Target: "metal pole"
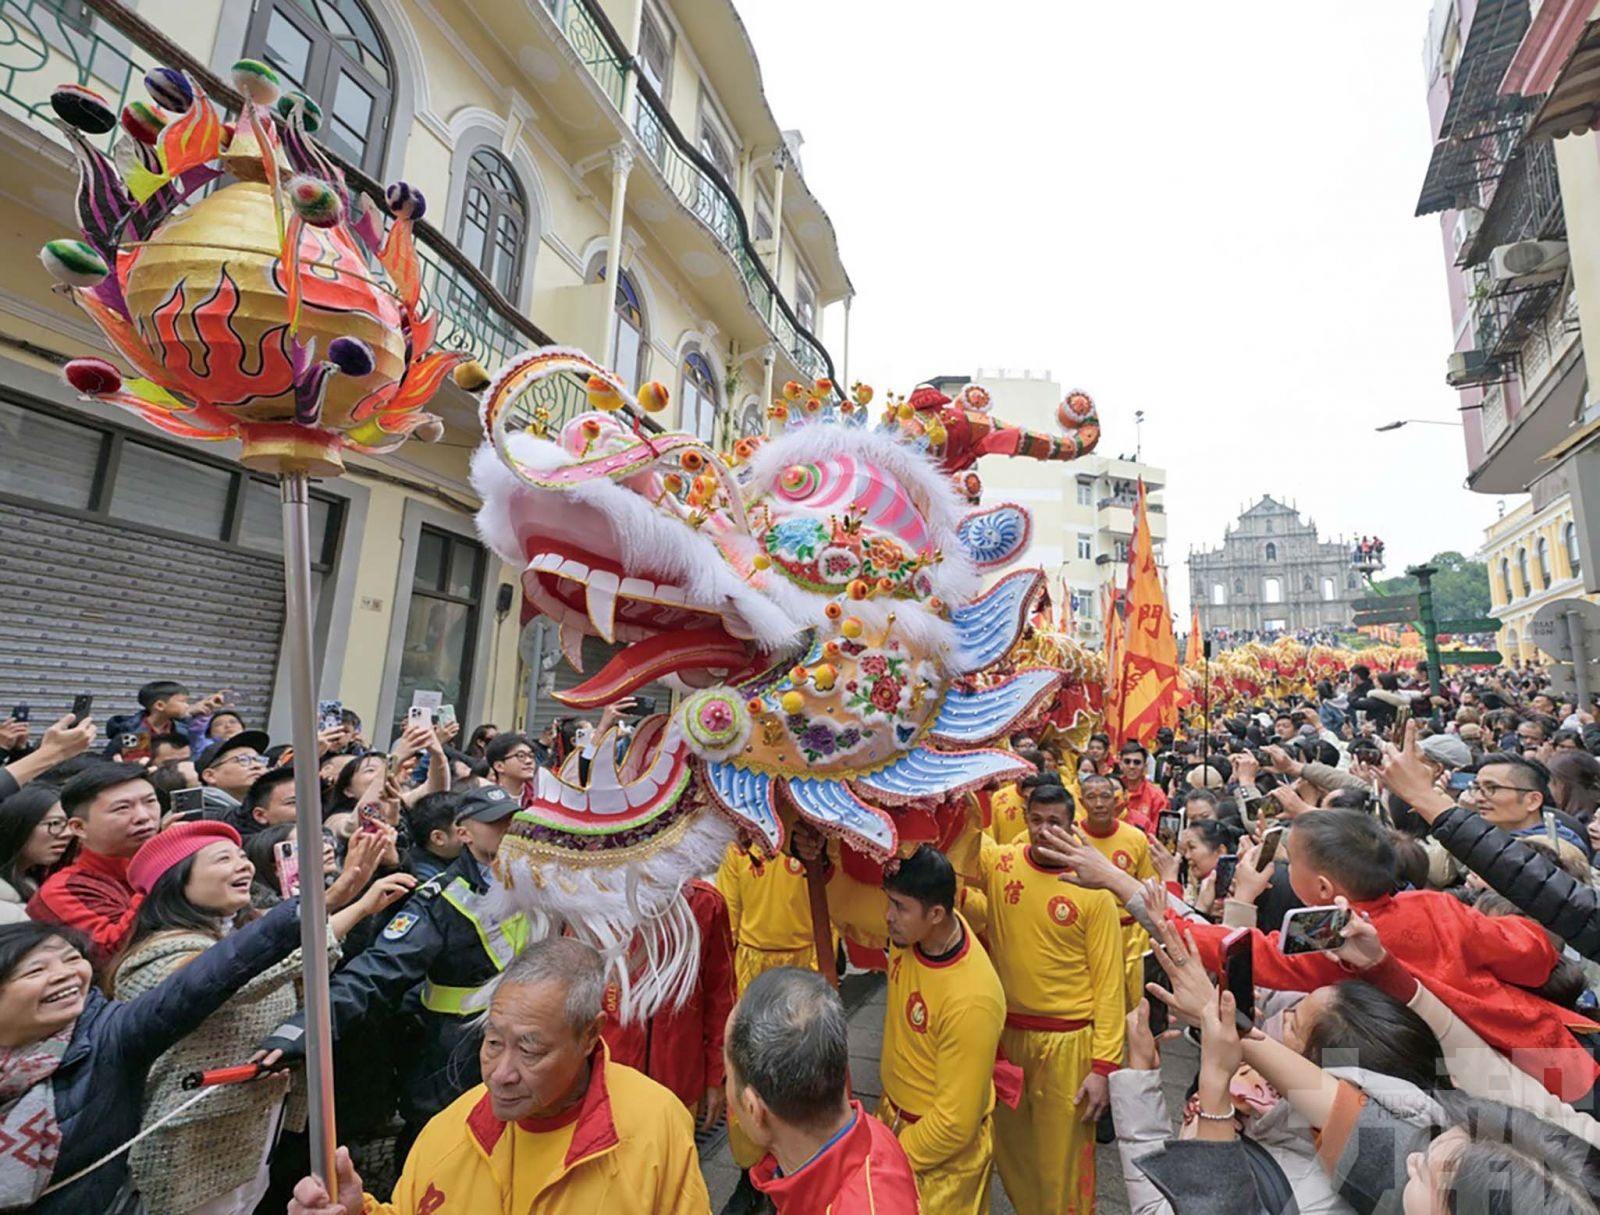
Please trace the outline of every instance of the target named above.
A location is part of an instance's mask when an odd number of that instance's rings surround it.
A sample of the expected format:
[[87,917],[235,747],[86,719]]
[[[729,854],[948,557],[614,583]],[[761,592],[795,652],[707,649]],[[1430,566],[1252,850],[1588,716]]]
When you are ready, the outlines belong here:
[[[310,863],[322,855],[321,802],[310,593],[311,581],[307,475],[301,471],[280,474],[287,615],[285,622],[297,807],[296,830],[297,851],[305,866],[302,872],[315,878],[321,866]],[[310,1169],[337,1203],[335,1166],[336,1137],[324,886],[320,880],[303,881],[300,893],[301,946],[303,966],[310,1157]]]
[[1583,616],[1578,610],[1569,610],[1564,613],[1567,624],[1572,652],[1577,701],[1577,707],[1580,712],[1586,711],[1589,704],[1588,660]]
[[1437,628],[1431,590],[1431,576],[1438,571],[1433,567],[1424,565],[1412,568],[1406,572],[1417,578],[1419,589],[1418,598],[1420,619],[1429,674],[1430,695],[1443,696],[1442,665],[1437,637]]

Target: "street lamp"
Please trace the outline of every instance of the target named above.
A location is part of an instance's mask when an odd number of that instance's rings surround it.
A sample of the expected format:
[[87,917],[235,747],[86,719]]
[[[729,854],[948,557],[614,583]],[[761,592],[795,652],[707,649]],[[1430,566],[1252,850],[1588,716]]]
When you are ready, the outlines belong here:
[[1375,427],[1375,431],[1384,432],[1397,430],[1408,424],[1417,424],[1436,425],[1459,428],[1463,427],[1461,422],[1444,421],[1424,419],[1402,419],[1393,422]]

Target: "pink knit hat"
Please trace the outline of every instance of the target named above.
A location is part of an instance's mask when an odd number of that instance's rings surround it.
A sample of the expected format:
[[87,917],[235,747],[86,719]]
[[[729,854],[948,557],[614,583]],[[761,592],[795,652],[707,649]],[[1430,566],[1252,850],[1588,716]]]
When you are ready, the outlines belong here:
[[152,837],[143,844],[129,863],[128,880],[135,891],[147,895],[163,874],[211,844],[224,841],[240,846],[242,838],[233,827],[222,821],[180,822]]

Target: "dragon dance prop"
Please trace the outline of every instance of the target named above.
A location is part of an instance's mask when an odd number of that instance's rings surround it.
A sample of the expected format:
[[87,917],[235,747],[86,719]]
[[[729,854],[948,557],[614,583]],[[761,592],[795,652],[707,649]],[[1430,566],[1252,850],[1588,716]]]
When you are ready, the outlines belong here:
[[[243,466],[279,478],[283,510],[288,642],[296,792],[303,807],[319,802],[309,587],[308,477],[340,474],[344,452],[388,453],[414,435],[436,440],[443,425],[423,408],[449,373],[466,385],[486,378],[462,353],[431,351],[437,321],[424,307],[412,228],[425,206],[419,193],[399,182],[386,192],[392,219],[386,230],[369,198],[348,189],[343,172],[310,137],[322,118],[315,100],[283,90],[273,67],[249,60],[234,64],[232,81],[244,100],[238,116],[227,122],[190,75],[158,66],[144,78],[150,102],[132,101],[118,114],[96,93],[75,83],[57,87],[50,101],[79,167],[75,209],[82,236],[49,241],[40,258],[61,289],[88,315],[132,374],[101,358],[68,361],[64,378],[84,399],[123,407],[166,434],[192,441],[238,441]],[[332,1190],[335,1139],[323,894],[315,882],[301,894],[313,1170]],[[303,814],[296,830],[301,856],[321,854],[320,822]],[[112,132],[120,122],[123,132],[108,157],[89,141]]]
[[[593,710],[663,678],[684,694],[673,712],[643,719],[620,761],[614,736],[597,738],[586,784],[576,756],[538,775],[533,802],[516,815],[497,862],[510,899],[538,925],[562,924],[608,951],[624,1017],[633,1020],[680,1001],[694,984],[699,933],[678,892],[688,879],[714,870],[734,840],[775,855],[797,821],[839,841],[846,868],[880,881],[883,863],[922,840],[945,846],[963,824],[965,792],[1032,771],[996,741],[1053,703],[1063,676],[1053,665],[1021,663],[996,676],[1027,625],[1045,582],[1038,569],[1011,570],[984,591],[984,578],[1011,565],[1029,543],[1029,514],[1013,504],[973,508],[980,487],[970,467],[985,452],[1066,461],[1092,450],[1100,429],[1089,398],[1072,393],[1059,410],[1062,436],[1026,432],[992,417],[986,391],[970,385],[954,400],[928,387],[895,400],[869,425],[871,390],[858,385],[846,399],[827,381],[788,384],[770,411],[777,437],[741,440],[727,457],[689,433],[643,433],[619,408],[638,403],[613,373],[575,350],[545,347],[502,367],[482,401],[486,442],[473,461],[480,534],[502,559],[521,568],[526,610],[555,622],[564,655],[587,679],[557,696],[572,708]],[[531,405],[548,379],[583,376],[593,408],[550,432]],[[581,646],[587,636],[623,646],[599,671],[583,672]],[[655,383],[640,389],[644,409],[662,408],[667,391]]]
[[[1306,646],[1292,638],[1281,638],[1269,645],[1254,641],[1215,653],[1208,663],[1210,704],[1213,715],[1251,708],[1265,700],[1283,700],[1292,695],[1311,696],[1320,681],[1335,679],[1356,664],[1366,665],[1373,672],[1409,670],[1425,659],[1421,647],[1374,646],[1359,650],[1321,645]],[[1207,667],[1197,664],[1184,667],[1183,674],[1192,712],[1201,696]]]

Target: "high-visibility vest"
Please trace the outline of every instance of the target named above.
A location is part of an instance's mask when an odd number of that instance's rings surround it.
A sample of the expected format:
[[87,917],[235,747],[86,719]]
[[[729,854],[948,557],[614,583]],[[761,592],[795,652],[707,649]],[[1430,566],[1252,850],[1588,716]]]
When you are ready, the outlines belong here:
[[[489,896],[477,893],[464,878],[457,876],[440,895],[474,926],[485,953],[493,963],[497,972],[503,972],[512,959],[528,944],[530,930],[526,917],[519,912],[498,922],[487,920],[483,912]],[[477,1013],[488,1005],[493,980],[472,987],[443,985],[426,978],[422,984],[421,1001],[423,1007],[434,1013],[461,1016]]]

